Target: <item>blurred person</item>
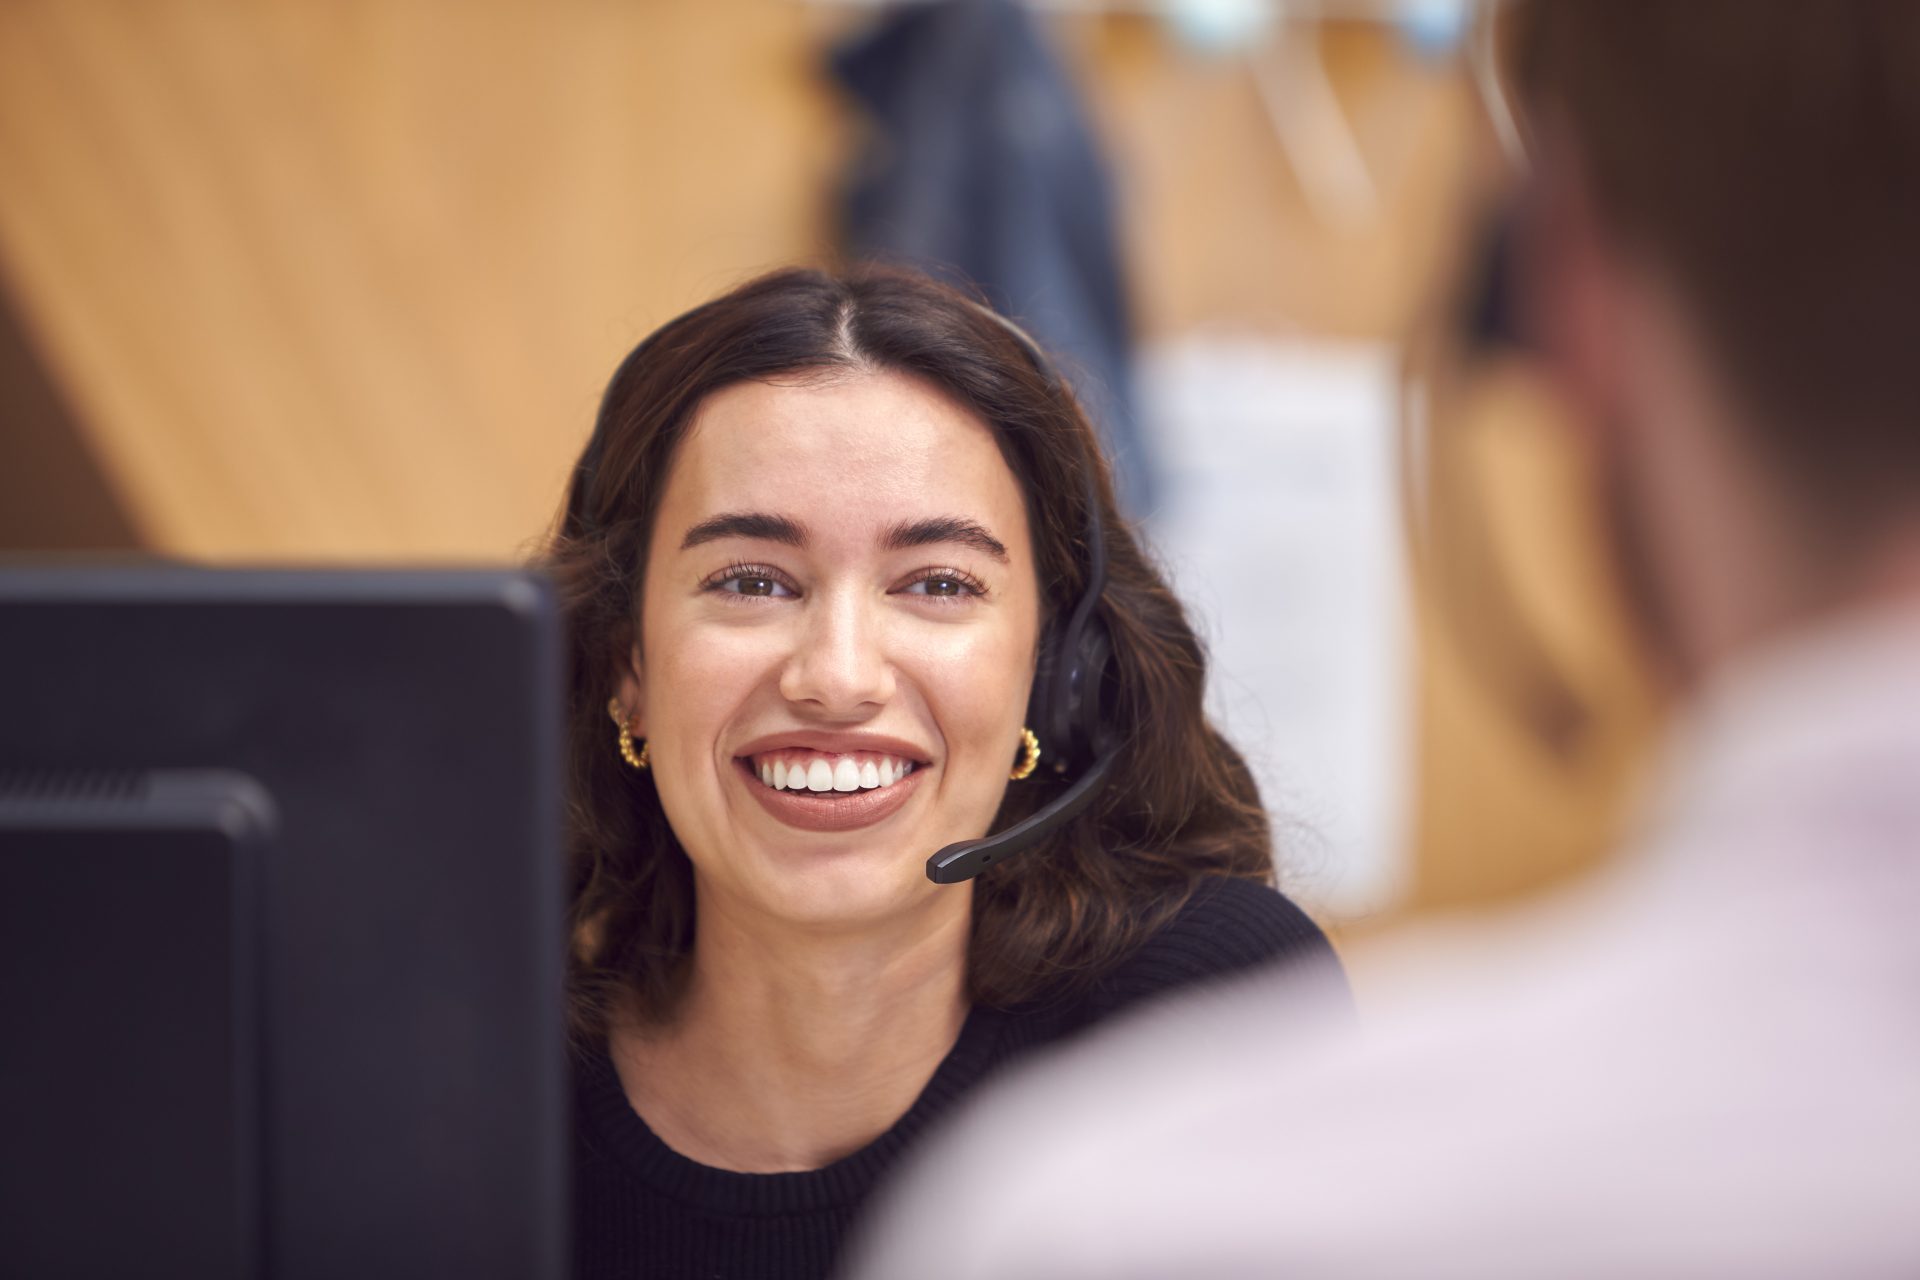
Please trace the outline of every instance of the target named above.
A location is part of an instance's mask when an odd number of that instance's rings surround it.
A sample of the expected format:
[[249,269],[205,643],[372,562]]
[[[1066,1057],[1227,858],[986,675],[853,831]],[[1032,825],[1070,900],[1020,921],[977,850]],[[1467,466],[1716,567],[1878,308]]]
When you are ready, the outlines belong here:
[[[1141,1016],[988,1091],[920,1161],[855,1257],[861,1280],[1297,1276],[1920,1276],[1920,426],[1920,7],[1905,0],[1539,0],[1513,9],[1510,51],[1534,161],[1518,217],[1520,311],[1573,403],[1604,494],[1612,546],[1681,708],[1628,856],[1600,886],[1490,930],[1437,929],[1401,943],[1356,1036],[1303,1029],[1314,1017],[1286,979],[1256,975],[1201,1004]],[[1017,1136],[1028,1154],[1010,1171],[991,1157]]]
[[[848,1223],[894,1159],[957,1100],[1020,1053],[1070,1036],[1141,998],[1284,958],[1334,964],[1321,932],[1273,887],[1268,819],[1241,758],[1203,717],[1204,656],[1181,608],[1115,512],[1109,478],[1088,422],[1026,335],[960,293],[909,272],[869,269],[838,276],[796,269],[761,278],[670,322],[638,346],[613,376],[547,557],[570,628],[571,846],[576,946],[570,977],[576,1052],[573,1186],[578,1276],[803,1277],[827,1274]],[[958,883],[930,883],[928,854],[1064,804],[1078,784],[1040,702],[1079,618],[1101,619],[1108,741],[1090,803],[1036,846]]]

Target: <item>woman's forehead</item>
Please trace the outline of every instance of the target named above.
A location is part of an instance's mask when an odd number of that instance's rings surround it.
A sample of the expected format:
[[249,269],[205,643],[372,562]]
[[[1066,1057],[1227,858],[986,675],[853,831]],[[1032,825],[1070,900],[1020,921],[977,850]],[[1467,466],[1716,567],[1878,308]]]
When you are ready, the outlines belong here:
[[866,543],[883,539],[904,523],[956,518],[980,525],[1009,547],[1028,540],[1022,491],[987,424],[932,386],[907,374],[862,372],[828,377],[734,384],[703,402],[678,449],[659,513],[663,533],[677,541],[696,525],[725,514],[754,513],[785,517],[814,536]]

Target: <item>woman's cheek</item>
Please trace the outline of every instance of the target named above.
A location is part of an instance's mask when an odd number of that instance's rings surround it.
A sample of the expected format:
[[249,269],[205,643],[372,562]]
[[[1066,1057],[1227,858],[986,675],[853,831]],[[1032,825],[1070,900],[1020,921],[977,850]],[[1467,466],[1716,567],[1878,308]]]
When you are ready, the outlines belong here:
[[704,624],[696,619],[672,622],[674,642],[657,655],[653,664],[662,696],[669,698],[690,698],[719,704],[747,693],[779,660],[784,642],[777,628]]
[[1031,645],[1022,646],[1018,637],[1001,634],[981,634],[966,637],[938,664],[941,675],[936,704],[945,710],[947,723],[943,727],[951,751],[982,752],[991,759],[1004,738],[1005,754],[1012,761],[1015,740],[1026,709],[1026,698],[1031,678],[1028,667]]
[[778,647],[763,633],[736,627],[710,627],[672,619],[661,630],[676,637],[673,644],[660,646],[647,657],[647,726],[650,736],[668,740],[659,746],[682,758],[690,779],[705,770],[729,724],[778,661]]

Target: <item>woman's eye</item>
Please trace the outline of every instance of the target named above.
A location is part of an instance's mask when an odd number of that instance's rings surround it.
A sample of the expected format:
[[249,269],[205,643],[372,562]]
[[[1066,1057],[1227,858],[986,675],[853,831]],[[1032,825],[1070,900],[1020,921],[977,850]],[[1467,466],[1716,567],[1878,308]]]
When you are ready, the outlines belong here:
[[736,575],[714,584],[721,589],[731,594],[754,597],[781,597],[794,595],[791,589],[777,580],[763,575]]
[[937,575],[933,575],[911,584],[905,589],[909,592],[935,597],[948,598],[977,594],[974,588],[968,583],[956,577]]

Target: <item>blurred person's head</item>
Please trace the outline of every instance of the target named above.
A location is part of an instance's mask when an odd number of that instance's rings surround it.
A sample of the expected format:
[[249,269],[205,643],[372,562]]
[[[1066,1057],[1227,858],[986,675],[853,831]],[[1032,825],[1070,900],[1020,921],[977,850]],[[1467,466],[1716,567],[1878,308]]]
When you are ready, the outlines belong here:
[[1689,681],[1731,654],[1808,618],[1870,599],[1920,590],[1920,51],[1920,5],[1906,0],[1526,0],[1513,15],[1514,78],[1530,128],[1531,175],[1521,223],[1523,297],[1537,333],[1590,428],[1619,550],[1663,658]]
[[[737,934],[913,938],[965,929],[973,998],[1008,1005],[1095,971],[1159,926],[1203,873],[1264,876],[1270,864],[1266,821],[1242,761],[1203,719],[1204,655],[1178,604],[1118,516],[1095,436],[1069,391],[1014,329],[962,294],[910,273],[869,268],[844,277],[794,270],[763,277],[672,321],[639,345],[614,375],[548,555],[570,622],[570,827],[578,950],[574,967],[576,1029],[589,1033],[620,1012],[666,1018],[681,991],[700,921],[723,912]],[[1087,587],[1088,499],[1099,503],[1108,565],[1102,608],[1114,641],[1113,726],[1122,751],[1103,797],[1046,845],[950,887],[926,879],[929,854],[1028,815],[1070,783],[1047,766],[1012,783],[1040,647]],[[644,772],[621,757],[609,708],[647,753]]]

